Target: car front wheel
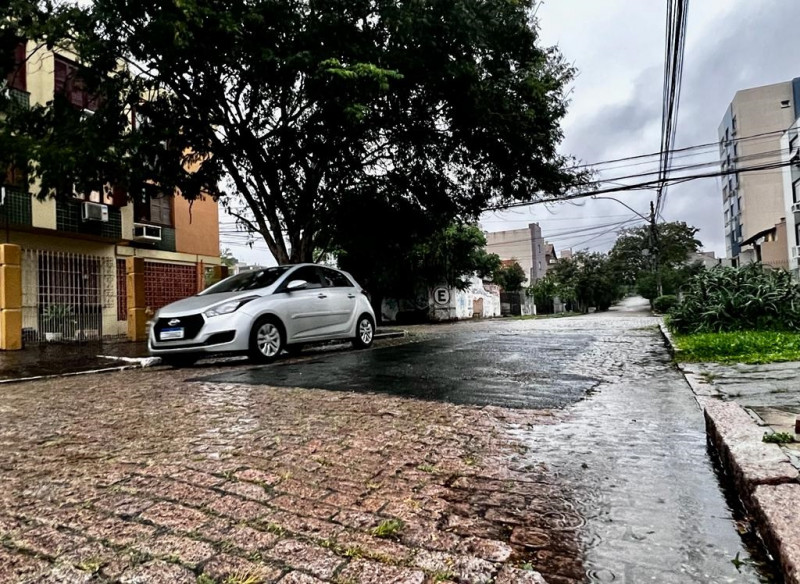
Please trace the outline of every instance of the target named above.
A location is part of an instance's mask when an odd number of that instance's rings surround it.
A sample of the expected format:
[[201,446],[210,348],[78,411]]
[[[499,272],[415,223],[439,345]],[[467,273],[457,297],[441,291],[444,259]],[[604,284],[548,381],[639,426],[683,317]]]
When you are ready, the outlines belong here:
[[364,314],[359,317],[356,328],[356,335],[352,342],[354,347],[358,349],[362,349],[370,347],[374,341],[375,326],[370,316]]
[[283,330],[278,320],[270,317],[266,317],[258,320],[253,327],[250,335],[249,352],[250,359],[256,362],[266,363],[274,360],[281,352],[285,344]]

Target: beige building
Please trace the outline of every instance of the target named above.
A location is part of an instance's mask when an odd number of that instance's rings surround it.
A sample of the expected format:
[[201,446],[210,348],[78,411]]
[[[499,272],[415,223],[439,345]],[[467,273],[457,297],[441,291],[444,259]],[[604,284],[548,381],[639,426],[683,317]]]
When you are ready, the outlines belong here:
[[530,223],[528,228],[486,233],[487,244],[486,248],[488,252],[496,254],[504,261],[516,260],[525,271],[528,277],[527,283],[530,284],[545,276],[547,270],[546,243],[542,235],[540,226],[536,223]]
[[[130,193],[111,185],[103,192],[77,193],[68,198],[37,200],[23,173],[11,168],[2,179],[0,206],[1,242],[21,246],[22,300],[22,332],[24,341],[30,343],[55,338],[63,340],[121,336],[127,334],[128,306],[126,258],[143,258],[145,310],[148,314],[167,303],[195,293],[203,287],[207,269],[219,274],[219,227],[217,202],[209,197],[194,202],[192,206],[184,199],[171,193],[160,193],[154,197]],[[5,81],[7,89],[21,109],[49,102],[58,94],[66,96],[72,105],[90,115],[96,105],[94,97],[88,94],[77,75],[76,55],[58,49],[50,50],[31,41],[19,43],[15,52],[17,67]]]
[[781,135],[798,116],[800,89],[800,77],[790,81],[738,91],[725,114],[719,128],[721,167],[728,174],[722,177],[722,194],[727,256],[737,264],[750,261],[762,261],[776,267],[789,268],[786,242],[784,192],[783,178],[780,172],[739,172],[745,168],[781,162]]

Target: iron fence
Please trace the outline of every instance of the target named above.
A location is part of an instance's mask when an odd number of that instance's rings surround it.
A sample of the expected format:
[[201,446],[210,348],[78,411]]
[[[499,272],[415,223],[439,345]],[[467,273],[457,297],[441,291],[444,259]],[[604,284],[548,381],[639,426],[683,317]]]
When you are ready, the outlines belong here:
[[23,341],[27,343],[98,340],[107,337],[116,337],[124,333],[124,327],[119,326],[118,301],[118,276],[115,258],[72,253],[40,250],[24,250],[22,261],[23,307]]

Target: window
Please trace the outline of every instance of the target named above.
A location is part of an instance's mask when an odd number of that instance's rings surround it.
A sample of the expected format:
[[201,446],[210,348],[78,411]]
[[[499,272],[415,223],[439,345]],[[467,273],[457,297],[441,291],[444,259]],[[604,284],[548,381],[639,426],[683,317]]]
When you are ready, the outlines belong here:
[[344,274],[332,269],[323,267],[319,268],[322,274],[322,280],[325,287],[353,287],[353,285]]
[[783,109],[789,108],[790,106],[790,100],[782,100],[780,103],[780,107]]
[[799,179],[794,182],[792,186],[793,198],[793,202],[796,203],[800,202],[800,179]]
[[796,223],[795,226],[795,236],[796,245],[800,247],[800,223]]
[[800,144],[800,136],[796,133],[791,139],[789,143],[789,150],[790,154],[794,152],[794,151]]
[[737,131],[737,119],[735,115],[732,118],[732,133],[735,135]]
[[288,276],[287,282],[295,280],[303,280],[307,282],[307,289],[323,288],[323,286],[319,274],[317,266],[304,266],[299,268]]
[[78,75],[78,65],[70,61],[59,55],[55,55],[55,62],[54,70],[55,80],[55,94],[63,94],[72,105],[77,108],[83,110],[96,111],[98,104],[96,96],[90,95],[83,81]]
[[152,187],[143,192],[136,200],[134,204],[134,222],[141,222],[152,223],[164,226],[173,226],[172,213],[173,197],[162,192]]
[[206,295],[218,293],[252,290],[266,287],[275,283],[279,277],[283,275],[290,267],[285,266],[280,266],[259,270],[247,271],[225,279],[201,292],[200,295]]
[[15,48],[13,56],[14,64],[13,68],[6,78],[8,87],[22,91],[26,91],[26,43],[21,40]]

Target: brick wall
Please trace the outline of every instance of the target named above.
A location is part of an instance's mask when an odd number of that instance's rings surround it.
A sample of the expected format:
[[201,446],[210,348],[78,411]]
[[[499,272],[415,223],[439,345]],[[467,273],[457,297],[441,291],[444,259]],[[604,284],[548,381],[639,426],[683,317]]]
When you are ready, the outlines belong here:
[[145,299],[147,307],[155,310],[177,300],[191,296],[197,293],[197,273],[195,265],[158,263],[154,262],[145,262]]

